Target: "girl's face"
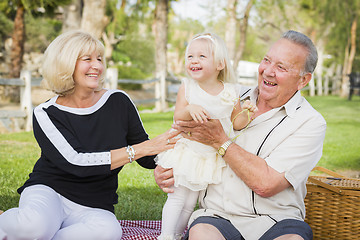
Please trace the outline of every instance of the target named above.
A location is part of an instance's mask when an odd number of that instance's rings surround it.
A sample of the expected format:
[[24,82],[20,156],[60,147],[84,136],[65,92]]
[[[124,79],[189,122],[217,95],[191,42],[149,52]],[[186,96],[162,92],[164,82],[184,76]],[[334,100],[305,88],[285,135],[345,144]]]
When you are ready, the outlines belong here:
[[185,61],[185,67],[187,72],[190,77],[199,82],[217,80],[218,75],[220,71],[217,65],[214,60],[213,53],[208,42],[209,40],[200,38],[192,41],[188,49]]
[[76,63],[74,72],[73,77],[75,84],[75,89],[79,89],[79,88],[95,90],[99,85],[99,80],[104,70],[103,60],[102,59],[101,55],[96,52],[94,52],[90,55],[86,55],[82,56],[78,59]]

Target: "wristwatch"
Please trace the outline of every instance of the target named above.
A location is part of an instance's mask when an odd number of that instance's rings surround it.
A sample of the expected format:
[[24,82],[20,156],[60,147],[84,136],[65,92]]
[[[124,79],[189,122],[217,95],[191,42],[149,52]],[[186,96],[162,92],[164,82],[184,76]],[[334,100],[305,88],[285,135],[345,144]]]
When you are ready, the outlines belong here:
[[220,147],[217,152],[218,152],[218,154],[222,157],[225,155],[226,151],[228,148],[232,143],[232,142],[233,141],[229,140],[227,141],[221,146]]

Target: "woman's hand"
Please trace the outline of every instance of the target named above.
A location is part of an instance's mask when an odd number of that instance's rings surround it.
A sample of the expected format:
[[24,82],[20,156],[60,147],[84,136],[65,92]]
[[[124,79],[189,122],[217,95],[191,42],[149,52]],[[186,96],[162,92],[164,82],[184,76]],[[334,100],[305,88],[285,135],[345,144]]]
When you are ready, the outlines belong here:
[[229,139],[226,135],[221,124],[219,120],[215,119],[211,119],[206,122],[202,123],[197,123],[194,121],[176,121],[172,127],[177,130],[182,132],[182,136],[191,140],[194,140],[213,147],[217,149],[225,142]]
[[[175,145],[179,138],[174,138],[181,132],[171,129],[166,132],[150,140],[147,140],[138,144],[132,145],[134,152],[133,161],[145,156],[156,155],[166,150],[174,148]],[[126,147],[123,148],[111,150],[111,169],[115,169],[124,165],[129,162],[129,154],[126,150]]]
[[171,130],[166,131],[165,133],[161,134],[154,138],[143,142],[138,145],[140,146],[136,148],[140,150],[146,153],[145,155],[155,155],[166,150],[171,149],[175,146],[175,144],[178,140],[178,138],[174,138],[180,133],[179,131],[170,129]]
[[166,169],[158,165],[155,169],[154,172],[154,174],[155,180],[158,186],[166,193],[171,193],[175,191],[171,188],[174,184],[173,171],[172,169]]

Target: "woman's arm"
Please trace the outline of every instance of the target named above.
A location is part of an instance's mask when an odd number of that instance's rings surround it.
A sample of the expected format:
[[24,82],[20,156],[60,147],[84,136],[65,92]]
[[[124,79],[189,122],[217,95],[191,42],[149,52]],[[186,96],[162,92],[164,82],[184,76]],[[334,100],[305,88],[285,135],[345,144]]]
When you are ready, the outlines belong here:
[[[132,145],[135,154],[131,161],[137,160],[145,156],[151,155],[155,155],[166,150],[173,148],[178,139],[173,138],[180,133],[177,131],[172,131],[168,130],[168,131],[150,140],[147,140],[141,143]],[[115,169],[124,165],[130,162],[130,158],[131,154],[126,151],[126,147],[118,149],[111,150],[111,170]]]

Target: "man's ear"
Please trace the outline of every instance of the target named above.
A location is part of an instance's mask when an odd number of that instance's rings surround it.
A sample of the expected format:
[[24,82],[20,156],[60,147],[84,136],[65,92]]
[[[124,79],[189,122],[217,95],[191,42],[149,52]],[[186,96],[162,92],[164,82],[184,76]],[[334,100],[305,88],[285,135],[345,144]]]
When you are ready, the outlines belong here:
[[216,69],[219,71],[223,70],[225,67],[225,62],[223,61],[219,61],[218,65]]
[[310,81],[312,77],[312,74],[309,72],[305,74],[301,77],[298,87],[298,90],[300,90],[306,86]]

